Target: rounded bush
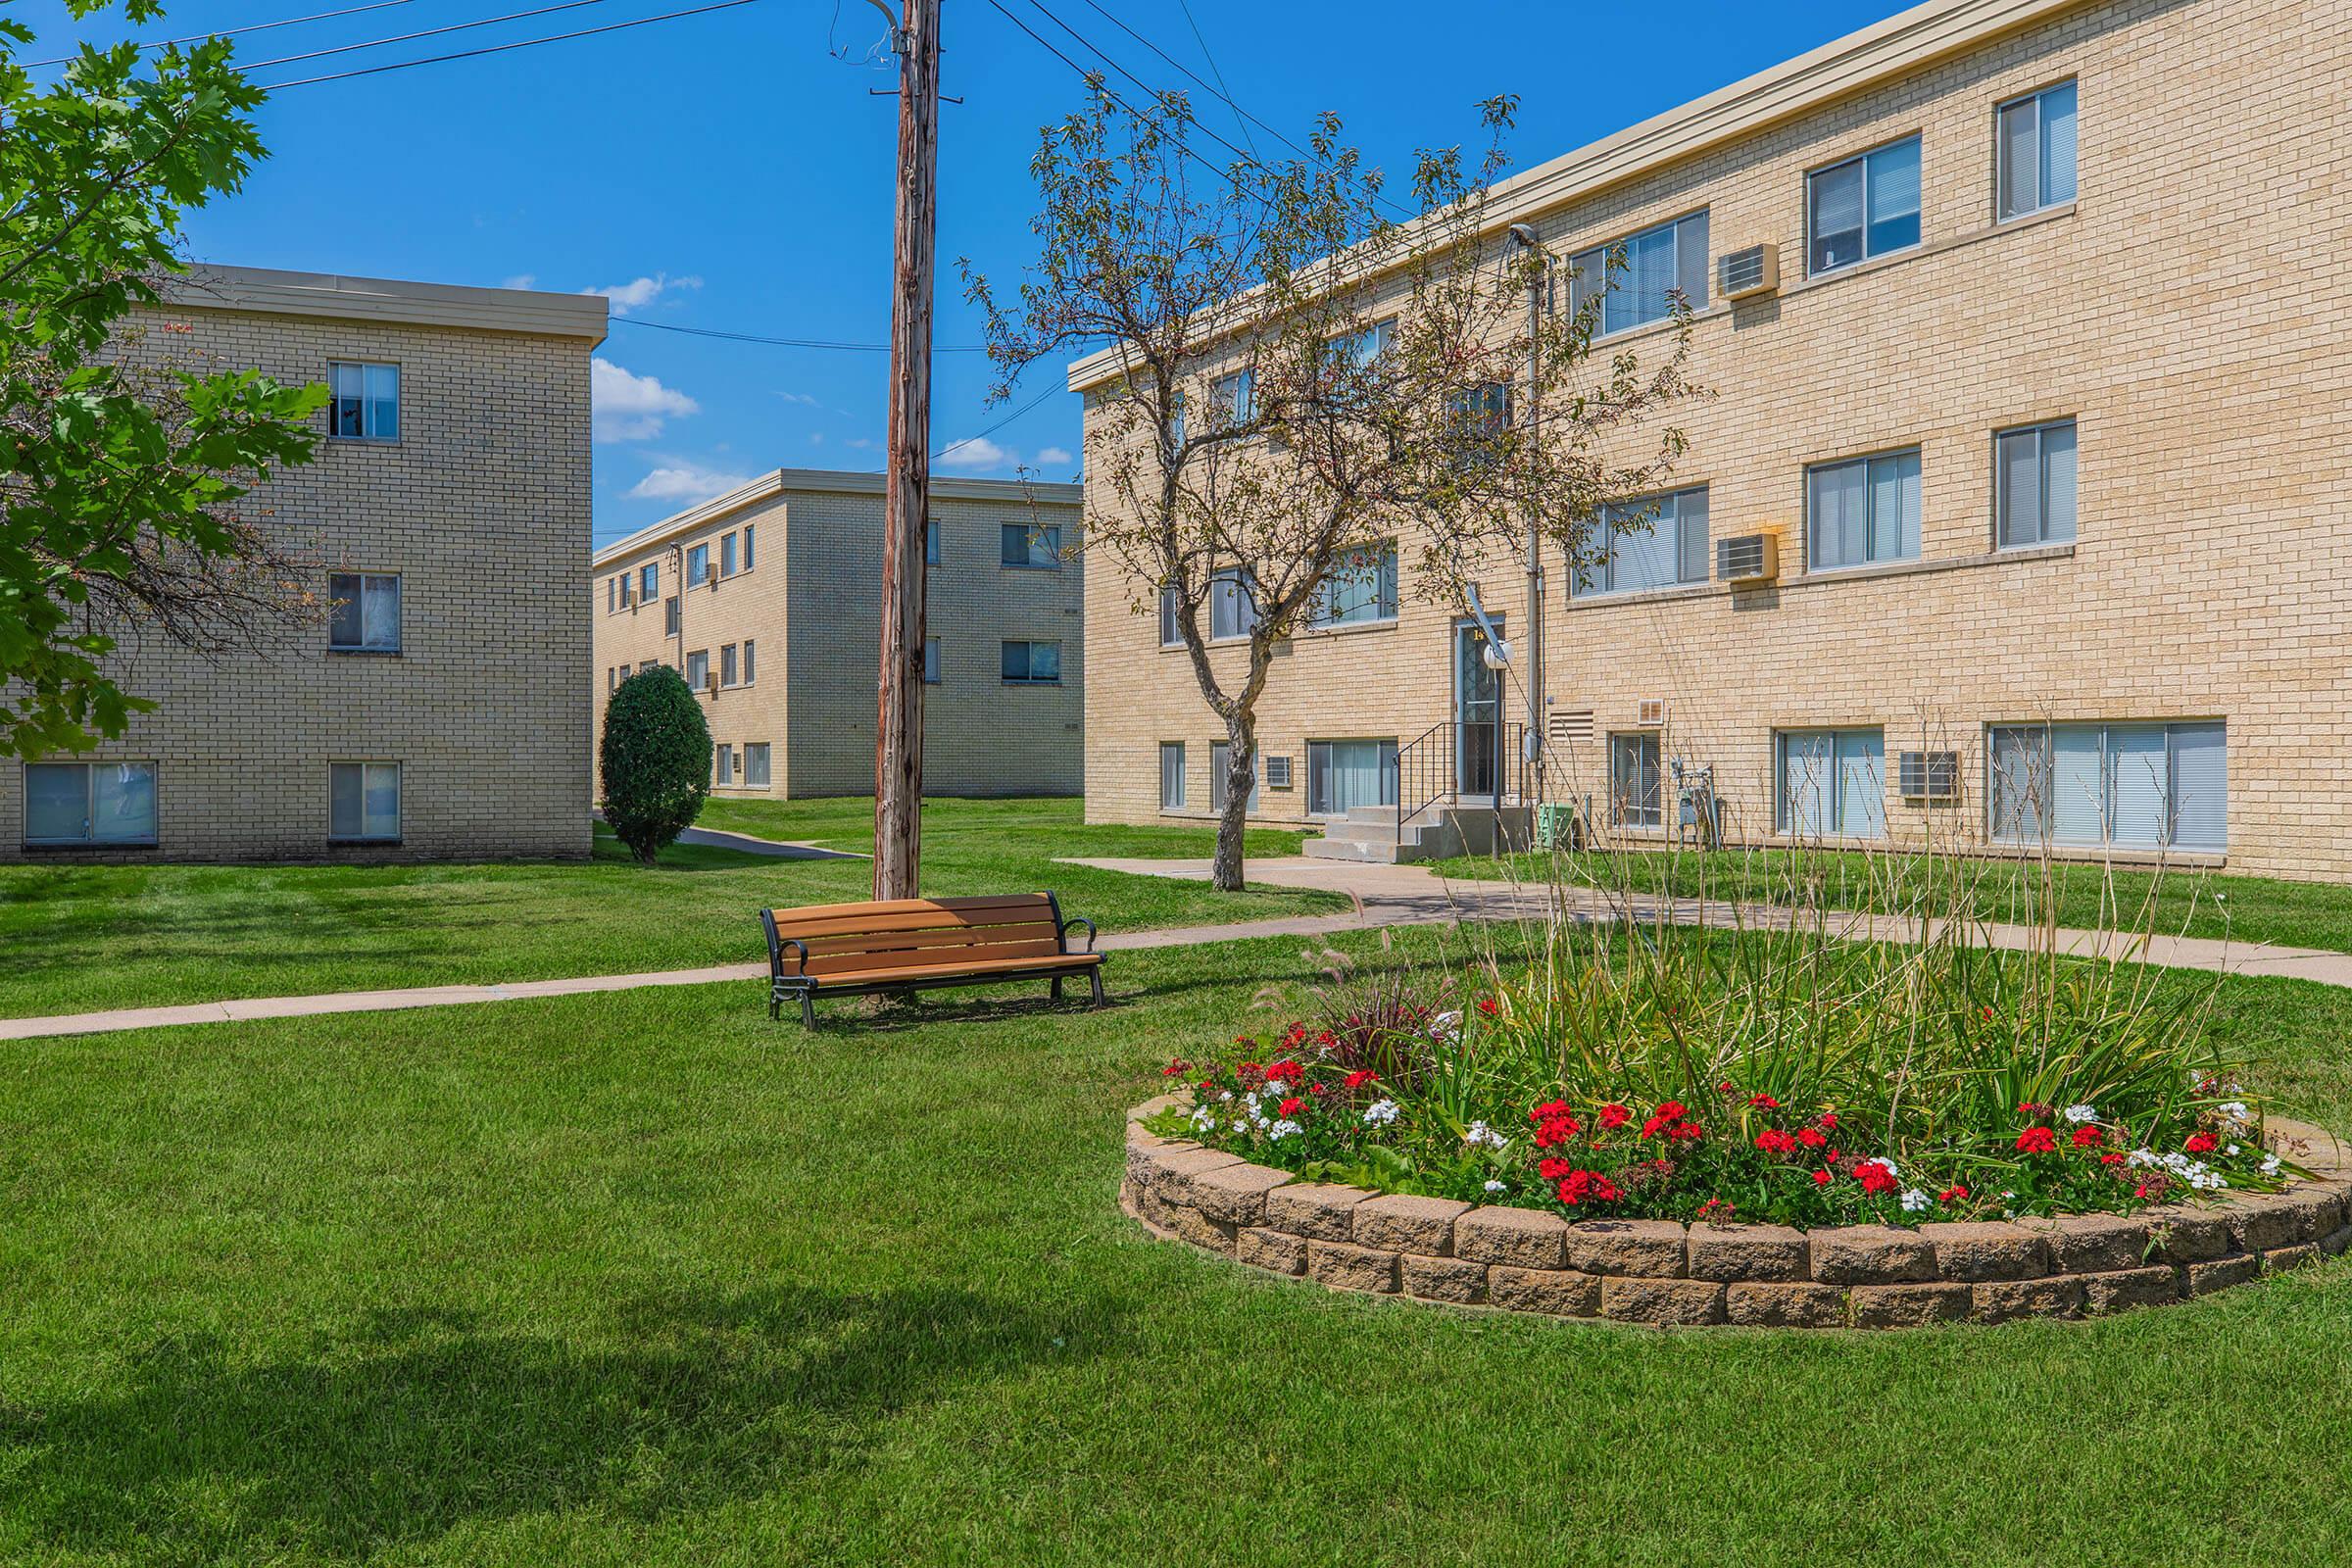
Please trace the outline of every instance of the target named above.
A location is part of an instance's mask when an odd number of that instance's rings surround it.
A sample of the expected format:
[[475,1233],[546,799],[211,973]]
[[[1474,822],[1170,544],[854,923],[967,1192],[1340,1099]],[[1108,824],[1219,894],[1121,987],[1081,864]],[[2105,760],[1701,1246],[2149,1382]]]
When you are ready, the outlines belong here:
[[599,754],[605,794],[600,804],[609,827],[642,863],[652,863],[659,852],[694,822],[709,795],[713,747],[702,707],[678,671],[664,665],[639,672],[622,682],[609,701]]

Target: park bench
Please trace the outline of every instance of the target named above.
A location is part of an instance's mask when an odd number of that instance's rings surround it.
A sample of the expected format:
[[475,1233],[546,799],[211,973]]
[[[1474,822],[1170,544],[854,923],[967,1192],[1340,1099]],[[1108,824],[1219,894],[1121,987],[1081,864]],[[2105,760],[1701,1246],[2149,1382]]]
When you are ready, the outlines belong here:
[[[1051,979],[1051,998],[1060,1000],[1064,979],[1081,973],[1091,981],[1093,1005],[1104,1004],[1101,954],[1093,951],[1098,932],[1092,920],[1061,917],[1054,894],[1050,893],[870,902],[760,910],[770,963],[770,1015],[778,1018],[785,1000],[798,996],[805,1027],[814,1027],[813,1004],[819,997],[873,995],[1038,978]],[[1080,925],[1089,932],[1086,951],[1071,951],[1067,934]]]

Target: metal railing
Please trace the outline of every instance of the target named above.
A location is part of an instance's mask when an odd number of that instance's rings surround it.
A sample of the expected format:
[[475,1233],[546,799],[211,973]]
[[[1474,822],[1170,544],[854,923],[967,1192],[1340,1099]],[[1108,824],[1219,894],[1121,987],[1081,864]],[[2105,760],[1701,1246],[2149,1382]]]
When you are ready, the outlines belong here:
[[1406,824],[1443,803],[1476,797],[1499,809],[1506,798],[1515,797],[1519,806],[1536,806],[1532,787],[1542,771],[1525,758],[1526,725],[1516,722],[1493,723],[1449,720],[1434,725],[1398,749],[1396,841],[1403,843]]

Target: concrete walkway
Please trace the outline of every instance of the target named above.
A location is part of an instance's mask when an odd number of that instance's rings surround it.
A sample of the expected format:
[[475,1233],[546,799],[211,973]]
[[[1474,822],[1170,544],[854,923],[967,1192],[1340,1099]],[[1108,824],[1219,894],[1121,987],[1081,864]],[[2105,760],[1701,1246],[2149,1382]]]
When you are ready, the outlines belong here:
[[[1253,883],[1340,893],[1354,900],[1354,908],[1340,913],[1107,934],[1099,945],[1105,951],[1135,951],[1271,937],[1315,937],[1384,926],[1547,918],[1554,890],[1492,881],[1442,878],[1424,867],[1325,860],[1300,857],[1250,860],[1247,874]],[[229,1021],[451,1005],[674,986],[765,980],[764,961],[685,970],[257,999],[0,1020],[0,1041]],[[2352,989],[2352,954],[2161,936],[2150,941],[2147,960],[2160,966],[2298,979]],[[1635,899],[1636,918],[1722,926],[1787,924],[1791,912],[1778,907]],[[1075,858],[1062,862],[1130,874],[1206,881],[1207,860]],[[1836,934],[1862,940],[1907,941],[1917,937],[1917,923],[1901,917],[1840,914],[1830,917]],[[1592,921],[1617,917],[1612,902],[1595,890],[1567,890],[1558,912],[1568,919]],[[1991,925],[1983,932],[1990,946],[2017,952],[2039,947],[2039,932],[2015,925]],[[792,850],[824,858],[841,853],[713,832],[711,839],[741,839],[758,854]],[[2061,931],[2062,951],[2094,956],[2100,938],[2091,932]]]

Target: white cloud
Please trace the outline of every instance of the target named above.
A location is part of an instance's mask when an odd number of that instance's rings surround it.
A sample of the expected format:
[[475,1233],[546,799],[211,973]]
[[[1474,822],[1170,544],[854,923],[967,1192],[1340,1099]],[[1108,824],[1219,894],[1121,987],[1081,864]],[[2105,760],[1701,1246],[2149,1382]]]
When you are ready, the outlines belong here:
[[1012,449],[1001,447],[984,436],[956,441],[948,445],[937,460],[942,466],[978,469],[1001,466],[1013,463],[1017,456]]
[[1050,446],[1041,450],[1037,455],[1037,463],[1044,466],[1066,466],[1072,462],[1072,454],[1064,448]]
[[698,276],[669,277],[665,272],[649,276],[640,276],[627,283],[585,289],[581,293],[602,296],[610,301],[613,316],[625,316],[634,310],[641,310],[657,301],[665,292],[684,289],[700,289],[703,280]]
[[637,375],[602,358],[593,357],[591,381],[594,439],[600,442],[646,440],[660,436],[667,418],[689,416],[699,412],[699,405],[688,395],[663,385],[656,377]]
[[862,451],[876,449],[881,444],[871,438],[861,437],[854,437],[847,440],[846,445],[854,449]]
[[773,394],[784,401],[815,408],[821,406],[818,400],[811,395],[786,391],[777,391]]
[[653,500],[693,504],[708,500],[747,483],[751,476],[718,471],[689,460],[673,460],[652,469],[626,493],[629,499]]
[[499,286],[505,289],[515,290],[528,290],[534,287],[536,280],[536,275],[532,273],[523,273],[505,278]]

